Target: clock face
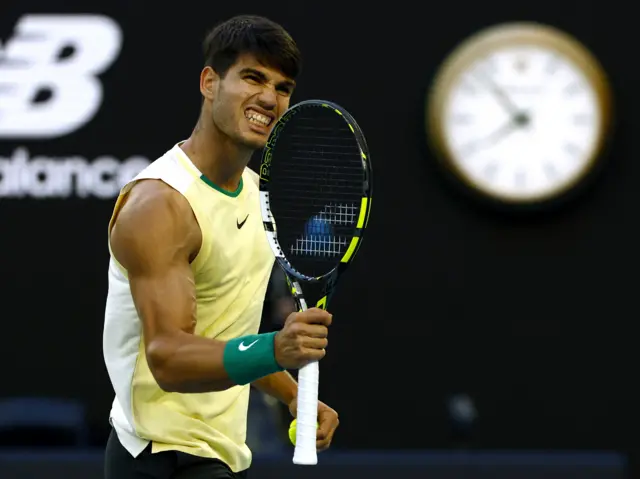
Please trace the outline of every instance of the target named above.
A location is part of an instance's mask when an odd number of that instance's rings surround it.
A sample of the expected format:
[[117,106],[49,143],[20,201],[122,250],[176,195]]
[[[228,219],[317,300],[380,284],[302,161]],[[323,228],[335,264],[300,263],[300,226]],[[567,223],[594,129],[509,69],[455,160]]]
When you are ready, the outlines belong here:
[[548,43],[522,40],[514,42],[498,42],[472,55],[451,71],[438,93],[437,107],[438,139],[447,155],[448,164],[466,183],[491,196],[510,202],[529,202],[554,196],[568,189],[588,173],[598,153],[606,120],[606,111],[603,107],[601,85],[576,58]]

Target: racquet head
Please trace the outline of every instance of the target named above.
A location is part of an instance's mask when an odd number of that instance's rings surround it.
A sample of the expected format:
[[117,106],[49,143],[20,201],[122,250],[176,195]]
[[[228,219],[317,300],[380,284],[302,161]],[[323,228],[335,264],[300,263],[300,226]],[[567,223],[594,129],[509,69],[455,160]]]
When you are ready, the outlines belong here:
[[372,176],[371,161],[364,135],[351,115],[339,105],[322,100],[307,100],[290,107],[274,126],[263,152],[259,173],[262,216],[268,239],[277,260],[286,272],[299,280],[310,282],[321,281],[350,262],[360,246],[363,231],[367,224],[371,205]]

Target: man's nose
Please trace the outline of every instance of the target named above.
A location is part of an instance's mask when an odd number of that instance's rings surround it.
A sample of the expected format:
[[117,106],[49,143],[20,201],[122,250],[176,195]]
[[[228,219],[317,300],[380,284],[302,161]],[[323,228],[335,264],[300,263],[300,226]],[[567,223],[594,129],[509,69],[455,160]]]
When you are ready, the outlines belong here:
[[274,89],[269,87],[265,87],[267,88],[263,88],[258,98],[261,107],[267,110],[271,110],[276,108],[277,102],[277,95]]

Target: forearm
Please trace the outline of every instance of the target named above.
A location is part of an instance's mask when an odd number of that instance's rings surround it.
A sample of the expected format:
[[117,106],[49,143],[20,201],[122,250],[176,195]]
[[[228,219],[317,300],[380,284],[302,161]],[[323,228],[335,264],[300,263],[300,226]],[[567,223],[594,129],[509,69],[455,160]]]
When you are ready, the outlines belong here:
[[[226,342],[214,340],[183,332],[169,340],[157,340],[150,344],[147,353],[150,367],[160,387],[166,391],[185,393],[198,393],[224,390],[237,385],[243,385],[281,370],[274,357],[273,335],[268,334],[247,336]],[[241,347],[243,342],[254,345],[249,348]]]
[[170,392],[195,393],[224,390],[234,385],[224,367],[224,350],[227,343],[190,334],[185,332],[171,338],[159,338],[150,343],[147,350],[147,357],[150,368],[156,380],[161,388]]
[[293,377],[286,371],[282,371],[260,378],[251,384],[261,391],[277,399],[287,406],[297,397],[297,383]]

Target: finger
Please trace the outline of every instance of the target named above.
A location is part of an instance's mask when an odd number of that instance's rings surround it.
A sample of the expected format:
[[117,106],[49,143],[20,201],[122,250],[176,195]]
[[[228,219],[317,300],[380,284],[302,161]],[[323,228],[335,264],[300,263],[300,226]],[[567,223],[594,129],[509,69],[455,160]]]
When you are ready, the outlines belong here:
[[309,324],[301,324],[300,332],[306,336],[312,338],[326,338],[328,335],[328,329],[325,325]]
[[320,417],[320,421],[316,436],[317,436],[317,441],[324,441],[331,438],[333,428],[330,420],[324,420]]
[[328,335],[328,331],[327,327],[321,325],[317,325],[302,323],[296,323],[291,325],[288,329],[292,336],[296,336],[301,340],[304,338],[326,338]]
[[305,323],[310,324],[320,324],[325,326],[329,326],[332,321],[332,315],[326,311],[318,308],[312,308],[303,312],[297,313],[296,317],[296,321]]
[[330,447],[331,441],[331,440],[327,438],[325,439],[316,441],[316,447],[318,452],[321,452],[328,449]]
[[314,361],[318,361],[323,358],[326,354],[326,351],[323,349],[314,349],[304,348],[302,354],[302,356],[311,362]]
[[327,421],[324,425],[329,424],[328,429],[321,426],[318,430],[317,434],[316,447],[319,452],[325,450],[329,448],[337,425],[331,425],[331,423]]
[[291,312],[287,315],[285,320],[285,324],[288,324],[296,321],[297,319],[297,315],[300,314],[296,311],[292,311],[294,312]]
[[309,349],[324,350],[328,344],[328,340],[325,338],[321,338],[305,337],[302,341],[302,346]]
[[330,326],[332,319],[332,315],[326,311],[317,308],[298,313],[296,319],[297,321],[309,324],[320,324],[326,326]]

